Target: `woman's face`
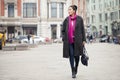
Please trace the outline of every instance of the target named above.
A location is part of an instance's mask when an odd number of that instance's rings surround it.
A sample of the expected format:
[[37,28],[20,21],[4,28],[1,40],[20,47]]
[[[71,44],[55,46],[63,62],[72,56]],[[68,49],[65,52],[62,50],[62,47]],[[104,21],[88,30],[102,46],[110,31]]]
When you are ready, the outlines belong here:
[[75,14],[75,10],[71,9],[73,8],[71,7],[68,8],[68,13],[70,16],[74,14]]

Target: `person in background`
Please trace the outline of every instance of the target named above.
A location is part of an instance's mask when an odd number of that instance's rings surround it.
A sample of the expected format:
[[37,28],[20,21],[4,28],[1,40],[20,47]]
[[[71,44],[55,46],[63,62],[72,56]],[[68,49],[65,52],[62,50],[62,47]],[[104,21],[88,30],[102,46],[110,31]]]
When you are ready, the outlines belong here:
[[78,67],[79,63],[80,55],[83,54],[83,48],[85,44],[86,40],[84,27],[84,23],[82,17],[77,15],[76,13],[77,9],[77,6],[75,5],[71,5],[70,7],[69,5],[68,12],[69,16],[67,17],[66,18],[63,22],[62,32],[63,48],[63,57],[65,58],[69,58],[71,69],[72,74],[72,78],[76,78],[77,70],[78,72]]
[[30,43],[30,37],[31,37],[29,33],[27,37],[28,39],[28,43]]

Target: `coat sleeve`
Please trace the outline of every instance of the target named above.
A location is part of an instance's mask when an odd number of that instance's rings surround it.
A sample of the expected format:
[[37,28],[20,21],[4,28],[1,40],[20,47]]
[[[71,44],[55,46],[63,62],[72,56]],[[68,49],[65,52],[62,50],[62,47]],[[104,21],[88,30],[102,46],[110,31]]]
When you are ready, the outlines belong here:
[[66,18],[63,22],[62,31],[62,41],[64,41],[65,32],[66,30],[65,31],[66,27]]
[[83,19],[81,17],[81,21],[82,29],[82,38],[83,36],[82,41],[86,41],[86,38],[84,25]]

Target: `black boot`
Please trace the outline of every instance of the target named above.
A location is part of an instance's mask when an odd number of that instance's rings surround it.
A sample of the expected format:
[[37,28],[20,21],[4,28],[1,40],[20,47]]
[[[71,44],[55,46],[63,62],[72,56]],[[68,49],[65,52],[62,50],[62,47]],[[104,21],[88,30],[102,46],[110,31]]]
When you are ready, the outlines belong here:
[[75,69],[76,68],[72,68],[72,78],[76,78]]
[[77,74],[77,69],[78,67],[76,65],[75,70],[75,74]]
[[78,70],[79,61],[80,57],[79,56],[75,56],[75,64],[76,62],[75,69],[75,74],[77,74]]

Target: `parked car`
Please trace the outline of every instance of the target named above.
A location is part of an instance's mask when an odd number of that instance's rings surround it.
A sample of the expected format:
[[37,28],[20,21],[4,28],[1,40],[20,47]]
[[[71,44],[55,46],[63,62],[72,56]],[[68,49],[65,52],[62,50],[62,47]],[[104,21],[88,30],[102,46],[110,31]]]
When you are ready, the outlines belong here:
[[34,43],[46,42],[45,41],[47,40],[45,38],[37,36],[34,36]]
[[115,44],[119,44],[119,40],[118,37],[113,37],[113,41]]
[[37,44],[43,42],[45,42],[45,38],[38,36],[32,36],[34,37],[30,37],[30,41],[29,42],[27,37],[21,40],[21,43],[27,43],[34,44],[32,43]]
[[20,35],[12,39],[14,43],[15,42],[21,43],[21,39],[22,40],[27,38],[27,35]]
[[117,35],[119,45],[120,43],[120,33],[119,35]]
[[108,36],[106,35],[102,35],[100,38],[99,42],[107,42]]
[[62,38],[56,38],[58,39],[54,39],[53,42],[54,43],[62,43]]

